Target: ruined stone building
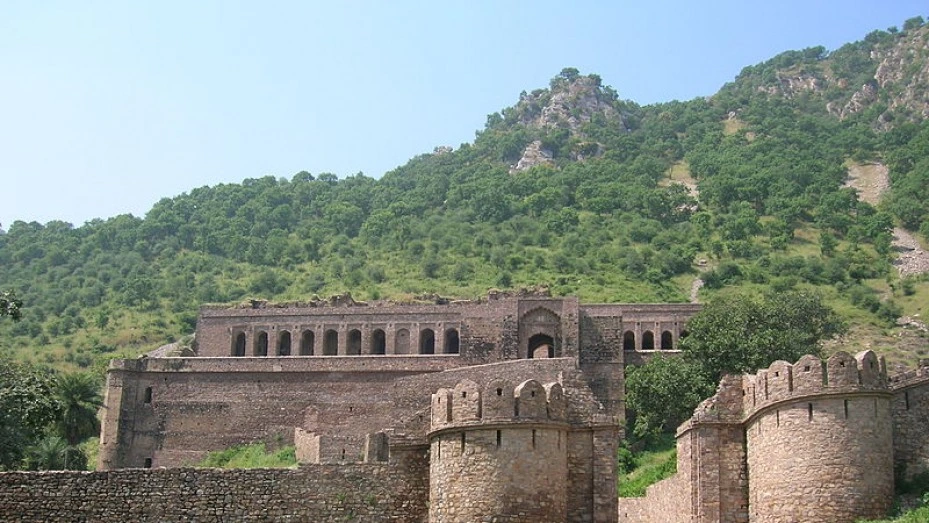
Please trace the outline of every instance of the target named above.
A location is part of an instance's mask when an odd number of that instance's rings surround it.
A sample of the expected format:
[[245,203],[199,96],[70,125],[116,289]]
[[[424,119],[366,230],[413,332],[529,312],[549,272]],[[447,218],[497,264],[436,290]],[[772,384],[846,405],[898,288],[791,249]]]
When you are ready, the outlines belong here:
[[[888,379],[884,363],[869,351],[853,357],[840,351],[825,361],[808,356],[795,363],[777,362],[753,375],[727,377],[678,432],[678,467],[675,476],[651,486],[645,498],[617,499],[616,451],[625,414],[623,394],[625,369],[661,352],[674,352],[698,306],[687,304],[589,305],[572,298],[493,295],[483,300],[424,304],[354,303],[350,299],[296,306],[203,307],[199,316],[195,352],[181,357],[153,357],[113,361],[109,369],[98,472],[0,473],[0,514],[16,514],[16,521],[346,521],[438,523],[505,522],[852,522],[860,517],[881,515],[891,504],[895,475],[912,476],[929,470],[929,367]],[[226,470],[189,468],[211,451],[254,441],[295,445],[300,466],[293,470]]]
[[114,361],[109,370],[99,469],[178,467],[196,463],[208,452],[247,442],[295,443],[301,464],[403,463],[404,484],[423,483],[429,490],[409,503],[428,508],[429,521],[476,521],[485,515],[497,515],[501,521],[608,521],[617,513],[615,453],[624,416],[623,381],[625,361],[640,361],[644,354],[674,350],[696,306],[688,304],[636,305],[581,305],[576,298],[490,296],[487,300],[418,305],[337,303],[311,307],[202,308],[197,329],[196,356]]

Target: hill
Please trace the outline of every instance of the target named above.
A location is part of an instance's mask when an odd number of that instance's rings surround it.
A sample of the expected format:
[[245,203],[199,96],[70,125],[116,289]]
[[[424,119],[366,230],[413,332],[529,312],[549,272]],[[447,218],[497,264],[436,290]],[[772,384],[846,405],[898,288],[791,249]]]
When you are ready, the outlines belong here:
[[[516,104],[490,116],[472,142],[419,155],[380,178],[299,172],[289,179],[270,177],[200,188],[159,202],[142,218],[126,215],[84,224],[14,222],[0,238],[0,288],[14,288],[26,304],[22,322],[0,322],[0,350],[64,368],[99,366],[116,354],[134,355],[190,334],[201,302],[239,302],[254,297],[289,301],[347,291],[361,299],[411,299],[426,294],[476,297],[491,287],[548,286],[555,295],[577,295],[586,301],[688,301],[693,291],[702,300],[733,288],[814,286],[854,326],[845,346],[873,347],[900,363],[929,355],[926,328],[919,315],[929,306],[929,281],[915,273],[903,279],[895,267],[894,227],[924,241],[929,237],[929,29],[920,17],[906,21],[901,30],[876,31],[831,53],[820,47],[783,53],[761,64],[747,67],[713,97],[643,106],[621,98],[596,75],[566,68],[545,87],[521,94]],[[889,180],[879,200],[859,195],[848,176],[867,164],[888,170]]]

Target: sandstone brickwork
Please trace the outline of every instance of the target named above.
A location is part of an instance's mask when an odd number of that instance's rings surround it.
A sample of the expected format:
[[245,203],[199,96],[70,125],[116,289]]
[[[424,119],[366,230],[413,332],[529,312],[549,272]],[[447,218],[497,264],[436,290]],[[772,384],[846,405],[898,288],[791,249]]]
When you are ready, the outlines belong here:
[[885,516],[893,500],[895,470],[912,472],[925,470],[929,399],[929,372],[926,367],[888,380],[885,363],[869,350],[854,356],[839,351],[825,361],[806,355],[794,364],[778,361],[752,375],[724,377],[715,395],[698,406],[693,417],[678,429],[678,474],[649,488],[645,498],[619,501],[620,520],[635,522],[781,522],[846,523]]
[[419,466],[401,466],[378,464],[304,466],[297,470],[276,469],[230,470],[178,468],[166,469],[129,469],[95,472],[0,472],[0,521],[21,523],[126,522],[144,522],[159,523],[171,521],[224,522],[235,521],[269,522],[294,521],[321,523],[346,521],[376,523],[387,521],[418,523],[426,521],[428,490],[423,459]]
[[109,369],[99,468],[182,466],[198,462],[207,452],[254,441],[276,445],[293,443],[296,427],[316,437],[320,463],[350,461],[362,451],[366,435],[387,429],[429,407],[430,391],[456,384],[449,372],[459,369],[484,381],[493,377],[555,379],[551,373],[507,375],[509,366],[486,368],[494,364],[566,360],[555,367],[567,366],[579,390],[589,390],[616,424],[622,423],[625,411],[623,396],[625,359],[641,360],[644,354],[675,349],[688,318],[699,308],[689,304],[581,305],[577,299],[493,294],[484,300],[411,304],[378,303],[360,304],[347,299],[279,307],[257,302],[248,308],[202,307],[198,321],[195,357],[115,360]]

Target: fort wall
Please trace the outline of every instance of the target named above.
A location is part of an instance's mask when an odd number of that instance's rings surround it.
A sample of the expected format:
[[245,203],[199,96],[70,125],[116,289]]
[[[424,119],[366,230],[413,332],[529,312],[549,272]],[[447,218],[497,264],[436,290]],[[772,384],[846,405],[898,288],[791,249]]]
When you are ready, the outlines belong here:
[[527,380],[515,387],[506,380],[498,379],[481,388],[474,381],[464,380],[451,389],[441,389],[432,396],[432,408],[430,440],[430,523],[465,523],[490,519],[505,522],[561,523],[566,521],[568,484],[567,435],[570,428],[566,422],[567,404],[561,384],[551,383],[543,387],[537,380]]
[[[778,361],[752,375],[725,377],[715,395],[698,406],[692,418],[678,429],[678,474],[650,488],[645,498],[620,501],[620,513],[630,521],[655,521],[656,514],[670,514],[665,521],[777,522],[850,523],[862,518],[875,518],[885,515],[893,498],[894,423],[890,401],[904,392],[890,393],[884,362],[869,350],[854,357],[840,351],[825,361],[806,355],[794,364]],[[903,443],[919,446],[915,433]],[[692,504],[683,514],[679,512],[689,498]],[[913,402],[910,410],[926,408]]]
[[213,469],[129,469],[95,472],[0,472],[0,521],[47,523],[71,523],[75,521],[127,521],[140,522],[189,521],[212,522],[243,521],[384,522],[426,523],[428,488],[426,459],[419,457],[416,461],[392,464],[310,465],[296,470],[280,469],[225,470]]
[[[389,426],[410,413],[405,407],[413,402],[393,402],[391,392],[398,392],[392,385],[398,379],[419,374],[434,373],[456,365],[458,358],[445,356],[374,356],[366,357],[256,358],[186,358],[114,360],[108,373],[107,401],[102,429],[99,469],[152,466],[181,466],[197,463],[207,452],[261,440],[273,446],[293,443],[294,426],[321,434],[353,434],[362,442],[365,435]],[[402,391],[420,398],[419,408],[428,407],[428,397],[420,390]],[[340,455],[324,455],[323,461],[341,461],[341,449],[331,448]],[[357,442],[347,450],[351,456],[361,444]]]
[[691,450],[692,437],[681,437],[676,440],[677,454],[677,473],[648,487],[645,497],[619,498],[619,521],[645,523],[680,523],[692,521],[691,516],[695,512],[694,507],[693,476],[695,469],[694,456]]
[[746,393],[759,403],[746,411],[747,465],[751,472],[749,494],[752,522],[820,521],[840,523],[885,516],[893,497],[893,454],[889,391],[883,365],[871,351],[865,351],[854,358],[843,352],[836,353],[825,362],[808,355],[793,365],[777,361],[766,370],[745,378],[746,385],[753,386],[754,393]]
[[894,465],[898,479],[911,480],[915,476],[929,473],[929,360],[922,360],[918,368],[894,377],[891,383],[893,394],[891,405],[893,424],[893,439]]

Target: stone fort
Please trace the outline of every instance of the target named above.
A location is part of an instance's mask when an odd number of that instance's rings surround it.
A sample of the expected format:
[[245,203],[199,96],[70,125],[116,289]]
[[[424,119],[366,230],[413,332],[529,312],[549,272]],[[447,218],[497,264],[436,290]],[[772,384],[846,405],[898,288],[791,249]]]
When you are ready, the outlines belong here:
[[[113,361],[109,369],[97,472],[0,473],[0,521],[15,513],[15,521],[395,521],[425,523],[470,522],[848,522],[885,513],[892,501],[895,478],[929,472],[929,366],[888,379],[885,363],[868,350],[853,357],[840,351],[824,361],[808,356],[795,363],[777,362],[753,375],[727,377],[677,433],[677,474],[652,486],[645,497],[617,499],[616,451],[625,417],[624,370],[662,352],[674,353],[698,304],[582,304],[575,298],[493,293],[479,300],[404,304],[383,302],[357,303],[348,298],[276,307],[259,301],[241,307],[202,307],[192,353]],[[256,441],[297,447],[298,469],[223,470],[190,468],[209,452]]]

